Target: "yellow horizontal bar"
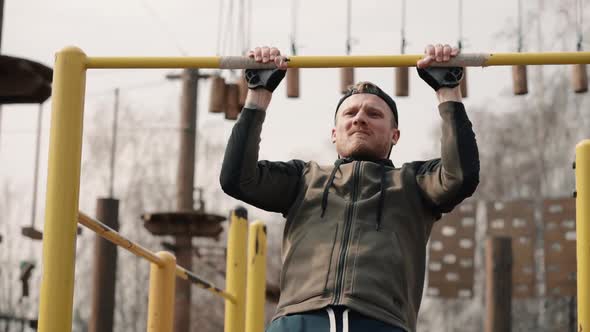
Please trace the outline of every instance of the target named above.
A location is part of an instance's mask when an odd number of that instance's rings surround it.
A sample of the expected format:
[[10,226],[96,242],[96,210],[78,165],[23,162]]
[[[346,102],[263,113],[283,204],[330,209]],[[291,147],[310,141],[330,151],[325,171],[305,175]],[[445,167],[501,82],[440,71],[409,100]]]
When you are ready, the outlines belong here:
[[92,218],[82,212],[79,212],[79,222],[99,235],[109,241],[139,256],[144,258],[157,265],[163,268],[164,263],[156,254],[150,251],[120,235],[119,233],[99,221]]
[[[590,52],[561,52],[547,53],[530,53],[462,54],[445,63],[433,63],[433,66],[450,66],[473,67],[499,66],[518,65],[546,65],[569,64],[586,64],[590,63]],[[289,57],[288,67],[311,68],[344,67],[415,67],[417,61],[424,57],[415,53],[414,55],[394,55],[372,56],[297,56]]]
[[[209,57],[87,57],[86,68],[206,68],[213,69],[218,68],[225,69],[274,68],[274,64],[260,64],[247,57],[239,56],[213,56]],[[435,66],[461,66],[466,67],[526,65],[590,64],[590,52],[544,52],[540,53],[470,53],[461,54],[446,63],[434,63]],[[339,56],[289,56],[288,66],[294,68],[328,68],[351,67],[414,67],[417,61],[424,56],[420,54],[412,55],[371,55]]]
[[88,57],[86,63],[86,68],[169,68],[220,68],[220,57],[210,56],[212,57]]
[[590,64],[590,52],[545,52],[543,53],[504,53],[490,54],[485,66],[495,66],[518,65],[547,65],[580,64]]
[[203,279],[181,267],[177,265],[176,271],[176,275],[182,279],[186,280],[190,282],[198,287],[220,296],[234,303],[236,300],[234,296],[225,291],[218,288],[213,284]]
[[[79,212],[79,222],[93,231],[105,239],[139,256],[144,258],[161,267],[164,266],[164,262],[158,255],[127,239],[111,228],[97,220],[90,217],[82,212]],[[219,295],[232,302],[236,301],[235,297],[225,291],[218,288],[213,284],[199,277],[182,267],[176,265],[176,275],[181,278],[190,282],[201,288],[209,291],[217,295]]]

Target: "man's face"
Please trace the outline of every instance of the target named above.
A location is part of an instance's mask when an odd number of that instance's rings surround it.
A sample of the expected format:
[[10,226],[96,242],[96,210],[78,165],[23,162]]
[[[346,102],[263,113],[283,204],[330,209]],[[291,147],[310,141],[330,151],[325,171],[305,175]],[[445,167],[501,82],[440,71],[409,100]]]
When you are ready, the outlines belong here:
[[393,121],[393,114],[390,108],[382,99],[375,95],[371,94],[359,93],[346,98],[337,110],[335,127],[332,130],[332,142],[336,144],[336,149],[340,157],[344,158],[349,157],[364,159],[383,159],[387,158],[392,144],[396,144],[400,134],[399,130],[392,125]]

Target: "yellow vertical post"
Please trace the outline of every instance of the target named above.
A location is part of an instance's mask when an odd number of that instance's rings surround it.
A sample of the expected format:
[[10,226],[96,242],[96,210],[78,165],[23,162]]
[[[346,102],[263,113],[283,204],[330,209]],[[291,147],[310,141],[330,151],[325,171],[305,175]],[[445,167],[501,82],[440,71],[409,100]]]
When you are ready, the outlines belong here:
[[576,147],[576,159],[575,163],[576,167],[575,171],[576,175],[576,238],[577,278],[578,331],[590,331],[590,138],[580,142]]
[[82,137],[83,114],[86,68],[86,56],[80,48],[69,47],[57,52],[54,70],[52,101],[52,111],[45,216],[43,246],[43,266],[39,314],[39,331],[46,332],[58,331],[63,332],[71,332],[75,260],[75,248],[78,208]]
[[231,212],[228,236],[226,272],[226,291],[234,296],[236,302],[232,303],[229,299],[225,301],[225,309],[224,332],[244,332],[245,320],[246,277],[247,239],[248,226],[247,223],[247,212],[245,208],[240,207]]
[[173,331],[174,305],[176,270],[176,258],[171,254],[167,252],[158,252],[157,254],[164,263],[163,267],[151,262],[150,275],[148,315],[147,332],[168,332]]
[[265,318],[264,314],[265,304],[266,278],[266,258],[267,248],[266,227],[262,221],[257,221],[249,226],[248,251],[247,291],[246,314],[246,332],[257,332],[264,331],[264,324]]

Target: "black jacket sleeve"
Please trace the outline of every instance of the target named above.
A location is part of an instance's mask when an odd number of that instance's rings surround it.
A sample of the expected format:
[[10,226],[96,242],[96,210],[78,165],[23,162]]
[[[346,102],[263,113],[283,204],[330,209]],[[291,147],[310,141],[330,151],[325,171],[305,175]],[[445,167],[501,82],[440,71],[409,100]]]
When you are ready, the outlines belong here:
[[248,204],[268,211],[286,214],[294,201],[298,191],[301,175],[306,164],[300,160],[294,160],[287,162],[258,161],[260,137],[262,126],[266,113],[259,110],[244,108],[234,126],[226,148],[220,176],[220,184],[225,193]]
[[441,158],[435,159],[420,163],[416,175],[418,184],[427,202],[439,213],[445,213],[449,212],[462,201],[474,193],[479,183],[479,176],[480,166],[478,148],[473,130],[462,103],[456,102],[446,102],[439,105],[439,110],[442,120]]

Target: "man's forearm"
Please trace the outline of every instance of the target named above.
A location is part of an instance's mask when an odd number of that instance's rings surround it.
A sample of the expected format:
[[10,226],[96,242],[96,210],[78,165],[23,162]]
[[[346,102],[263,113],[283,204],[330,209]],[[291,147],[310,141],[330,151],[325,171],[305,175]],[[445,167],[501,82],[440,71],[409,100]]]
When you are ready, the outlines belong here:
[[250,89],[248,91],[246,99],[244,106],[246,108],[255,109],[265,111],[270,103],[273,94],[269,91],[264,89],[259,88],[254,90]]
[[456,87],[452,88],[440,88],[436,93],[439,104],[449,101],[462,102],[462,98],[460,89],[460,85]]

